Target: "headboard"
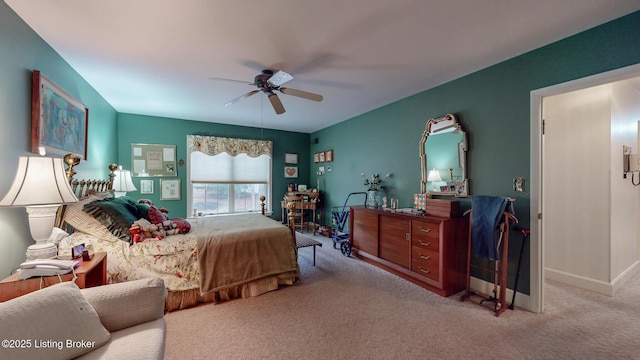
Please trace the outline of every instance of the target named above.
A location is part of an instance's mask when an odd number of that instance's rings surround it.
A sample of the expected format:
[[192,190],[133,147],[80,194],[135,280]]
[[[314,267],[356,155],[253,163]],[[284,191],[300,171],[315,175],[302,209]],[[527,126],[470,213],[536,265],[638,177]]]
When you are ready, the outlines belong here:
[[[112,191],[113,178],[114,178],[113,170],[117,168],[117,164],[109,164],[110,173],[108,179],[82,180],[74,179],[76,172],[73,168],[80,163],[80,157],[73,154],[68,154],[64,156],[63,161],[67,166],[65,172],[72,190],[78,199],[82,199],[92,194],[100,192],[108,192]],[[55,226],[64,229],[63,225],[63,221],[66,208],[66,205],[62,205],[57,212]]]

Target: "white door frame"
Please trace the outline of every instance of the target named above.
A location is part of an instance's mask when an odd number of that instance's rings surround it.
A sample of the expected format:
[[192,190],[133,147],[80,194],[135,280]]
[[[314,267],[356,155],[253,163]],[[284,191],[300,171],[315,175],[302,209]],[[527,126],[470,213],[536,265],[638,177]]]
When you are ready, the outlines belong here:
[[530,122],[530,178],[531,187],[530,210],[530,287],[529,310],[538,313],[544,312],[544,239],[542,238],[543,218],[539,219],[537,214],[543,214],[542,203],[543,192],[542,185],[542,113],[543,98],[545,97],[583,89],[640,76],[640,64],[634,65],[547,87],[531,91],[530,96],[531,101]]

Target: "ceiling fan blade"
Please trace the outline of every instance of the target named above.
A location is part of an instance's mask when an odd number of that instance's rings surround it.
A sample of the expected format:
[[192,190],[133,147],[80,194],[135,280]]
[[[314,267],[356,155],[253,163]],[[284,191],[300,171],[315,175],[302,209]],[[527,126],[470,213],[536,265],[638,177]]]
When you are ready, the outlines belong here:
[[251,96],[261,91],[262,90],[254,90],[235,98],[224,104],[224,106],[229,106],[243,99]]
[[288,88],[280,88],[279,90],[283,93],[289,95],[291,95],[319,102],[323,100],[323,96],[321,95],[316,94],[304,91]]
[[293,79],[293,76],[285,72],[280,70],[273,74],[267,81],[274,86],[278,87],[287,82]]
[[268,95],[268,97],[276,113],[277,114],[281,114],[285,112],[283,105],[277,95],[272,93]]

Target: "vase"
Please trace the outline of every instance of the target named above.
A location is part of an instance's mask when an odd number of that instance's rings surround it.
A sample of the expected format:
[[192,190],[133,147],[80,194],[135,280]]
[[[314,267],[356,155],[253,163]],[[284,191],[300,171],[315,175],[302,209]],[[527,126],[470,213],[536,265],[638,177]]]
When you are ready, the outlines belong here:
[[367,202],[367,206],[372,207],[378,207],[378,191],[374,190],[369,190],[368,193]]

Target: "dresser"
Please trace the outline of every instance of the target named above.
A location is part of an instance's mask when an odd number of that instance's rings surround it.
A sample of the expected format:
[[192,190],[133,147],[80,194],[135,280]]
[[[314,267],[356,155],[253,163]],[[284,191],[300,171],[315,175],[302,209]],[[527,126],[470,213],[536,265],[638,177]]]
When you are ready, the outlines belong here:
[[442,296],[449,296],[466,289],[466,269],[468,238],[468,218],[446,218],[431,216],[420,216],[389,212],[379,209],[353,205],[350,209],[350,240],[354,256],[436,293]]

